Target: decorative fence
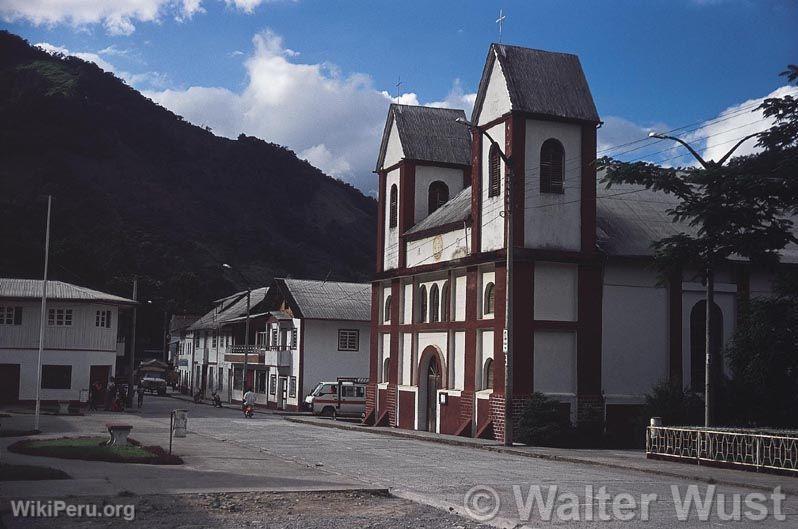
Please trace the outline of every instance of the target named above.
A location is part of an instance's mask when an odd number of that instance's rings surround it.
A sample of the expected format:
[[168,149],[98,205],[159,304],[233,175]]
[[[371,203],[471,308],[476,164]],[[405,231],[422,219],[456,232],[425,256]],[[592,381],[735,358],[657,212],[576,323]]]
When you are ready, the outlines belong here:
[[798,432],[772,432],[753,430],[749,431],[732,429],[648,426],[646,438],[646,453],[647,457],[683,460],[700,464],[711,464],[732,466],[755,470],[786,471],[798,475]]

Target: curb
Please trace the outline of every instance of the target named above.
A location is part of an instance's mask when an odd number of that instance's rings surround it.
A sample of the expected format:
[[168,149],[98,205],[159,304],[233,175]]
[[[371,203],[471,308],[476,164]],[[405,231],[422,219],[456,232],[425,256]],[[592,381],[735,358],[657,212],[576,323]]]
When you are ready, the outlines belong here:
[[[364,432],[404,438],[490,451],[523,457],[558,462],[573,463],[638,472],[666,477],[737,487],[745,487],[758,490],[773,491],[773,486],[748,483],[710,476],[705,477],[684,474],[677,471],[662,470],[651,468],[632,467],[618,463],[599,461],[575,457],[525,452],[495,444],[485,445],[443,437],[435,438],[383,430],[373,430],[366,426],[338,423],[331,420],[330,424],[293,417],[283,417],[286,421],[314,426]],[[796,480],[796,487],[781,487],[783,492],[793,494],[798,494],[798,480]],[[756,475],[764,475],[761,473],[752,473]]]

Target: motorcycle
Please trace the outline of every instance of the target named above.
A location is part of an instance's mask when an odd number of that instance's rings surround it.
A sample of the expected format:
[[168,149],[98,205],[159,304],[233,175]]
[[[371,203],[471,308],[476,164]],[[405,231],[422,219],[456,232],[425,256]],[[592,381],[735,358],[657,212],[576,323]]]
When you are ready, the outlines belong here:
[[219,396],[215,391],[212,396],[212,402],[214,407],[218,408],[222,408],[222,404],[221,400]]
[[250,405],[244,405],[243,407],[243,411],[246,418],[252,418],[254,414],[254,407]]

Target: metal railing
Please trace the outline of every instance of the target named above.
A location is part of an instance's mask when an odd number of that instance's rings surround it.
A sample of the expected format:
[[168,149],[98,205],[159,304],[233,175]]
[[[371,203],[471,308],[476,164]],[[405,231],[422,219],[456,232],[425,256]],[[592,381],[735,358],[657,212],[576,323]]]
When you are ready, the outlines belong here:
[[798,475],[798,432],[789,432],[711,428],[648,426],[646,437],[646,456],[661,456],[666,458],[679,459],[699,463],[712,463],[761,470],[773,470],[794,472]]

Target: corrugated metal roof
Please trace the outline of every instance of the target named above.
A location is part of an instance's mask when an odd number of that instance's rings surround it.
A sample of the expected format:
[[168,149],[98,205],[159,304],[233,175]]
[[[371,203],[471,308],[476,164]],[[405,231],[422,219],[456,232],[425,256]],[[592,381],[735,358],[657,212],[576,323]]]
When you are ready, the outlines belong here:
[[[137,304],[133,300],[119,296],[59,281],[48,280],[47,291],[47,298],[53,300],[61,300],[95,302],[108,302],[118,304]],[[42,288],[43,280],[31,279],[0,278],[0,298],[27,299],[40,299],[42,295]]]
[[307,280],[291,279],[275,279],[276,283],[287,290],[287,294],[292,298],[303,318],[360,321],[371,321],[371,285],[367,283],[353,283]]
[[195,314],[176,314],[172,315],[169,326],[170,333],[174,333],[176,331],[181,331],[187,328],[199,318],[199,316]]
[[572,54],[553,52],[494,43],[490,47],[480,83],[472,116],[475,123],[481,109],[494,61],[498,58],[504,74],[513,110],[592,122],[596,123],[600,121],[590,90],[578,57]]
[[[187,330],[215,329],[219,328],[222,324],[237,317],[246,315],[246,307],[247,301],[246,290],[224,298],[214,306],[214,308],[191,325]],[[264,299],[268,289],[264,287],[251,290],[250,301],[250,307],[253,308]]]
[[464,110],[432,107],[391,104],[385,126],[376,169],[378,172],[382,168],[392,123],[396,123],[405,159],[464,165],[471,165],[470,133],[466,126],[455,121],[459,118],[466,119]]
[[[685,223],[674,222],[666,211],[678,203],[677,197],[661,192],[648,190],[641,186],[623,184],[607,189],[601,184],[597,184],[597,243],[600,249],[609,255],[630,257],[653,256],[652,244],[663,238],[681,233],[695,235],[697,230]],[[780,252],[782,263],[798,263],[798,246],[792,243]],[[733,256],[731,260],[743,260]]]
[[471,186],[465,188],[458,194],[410,229],[406,233],[410,234],[456,222],[461,222],[465,221],[469,218],[471,211]]

